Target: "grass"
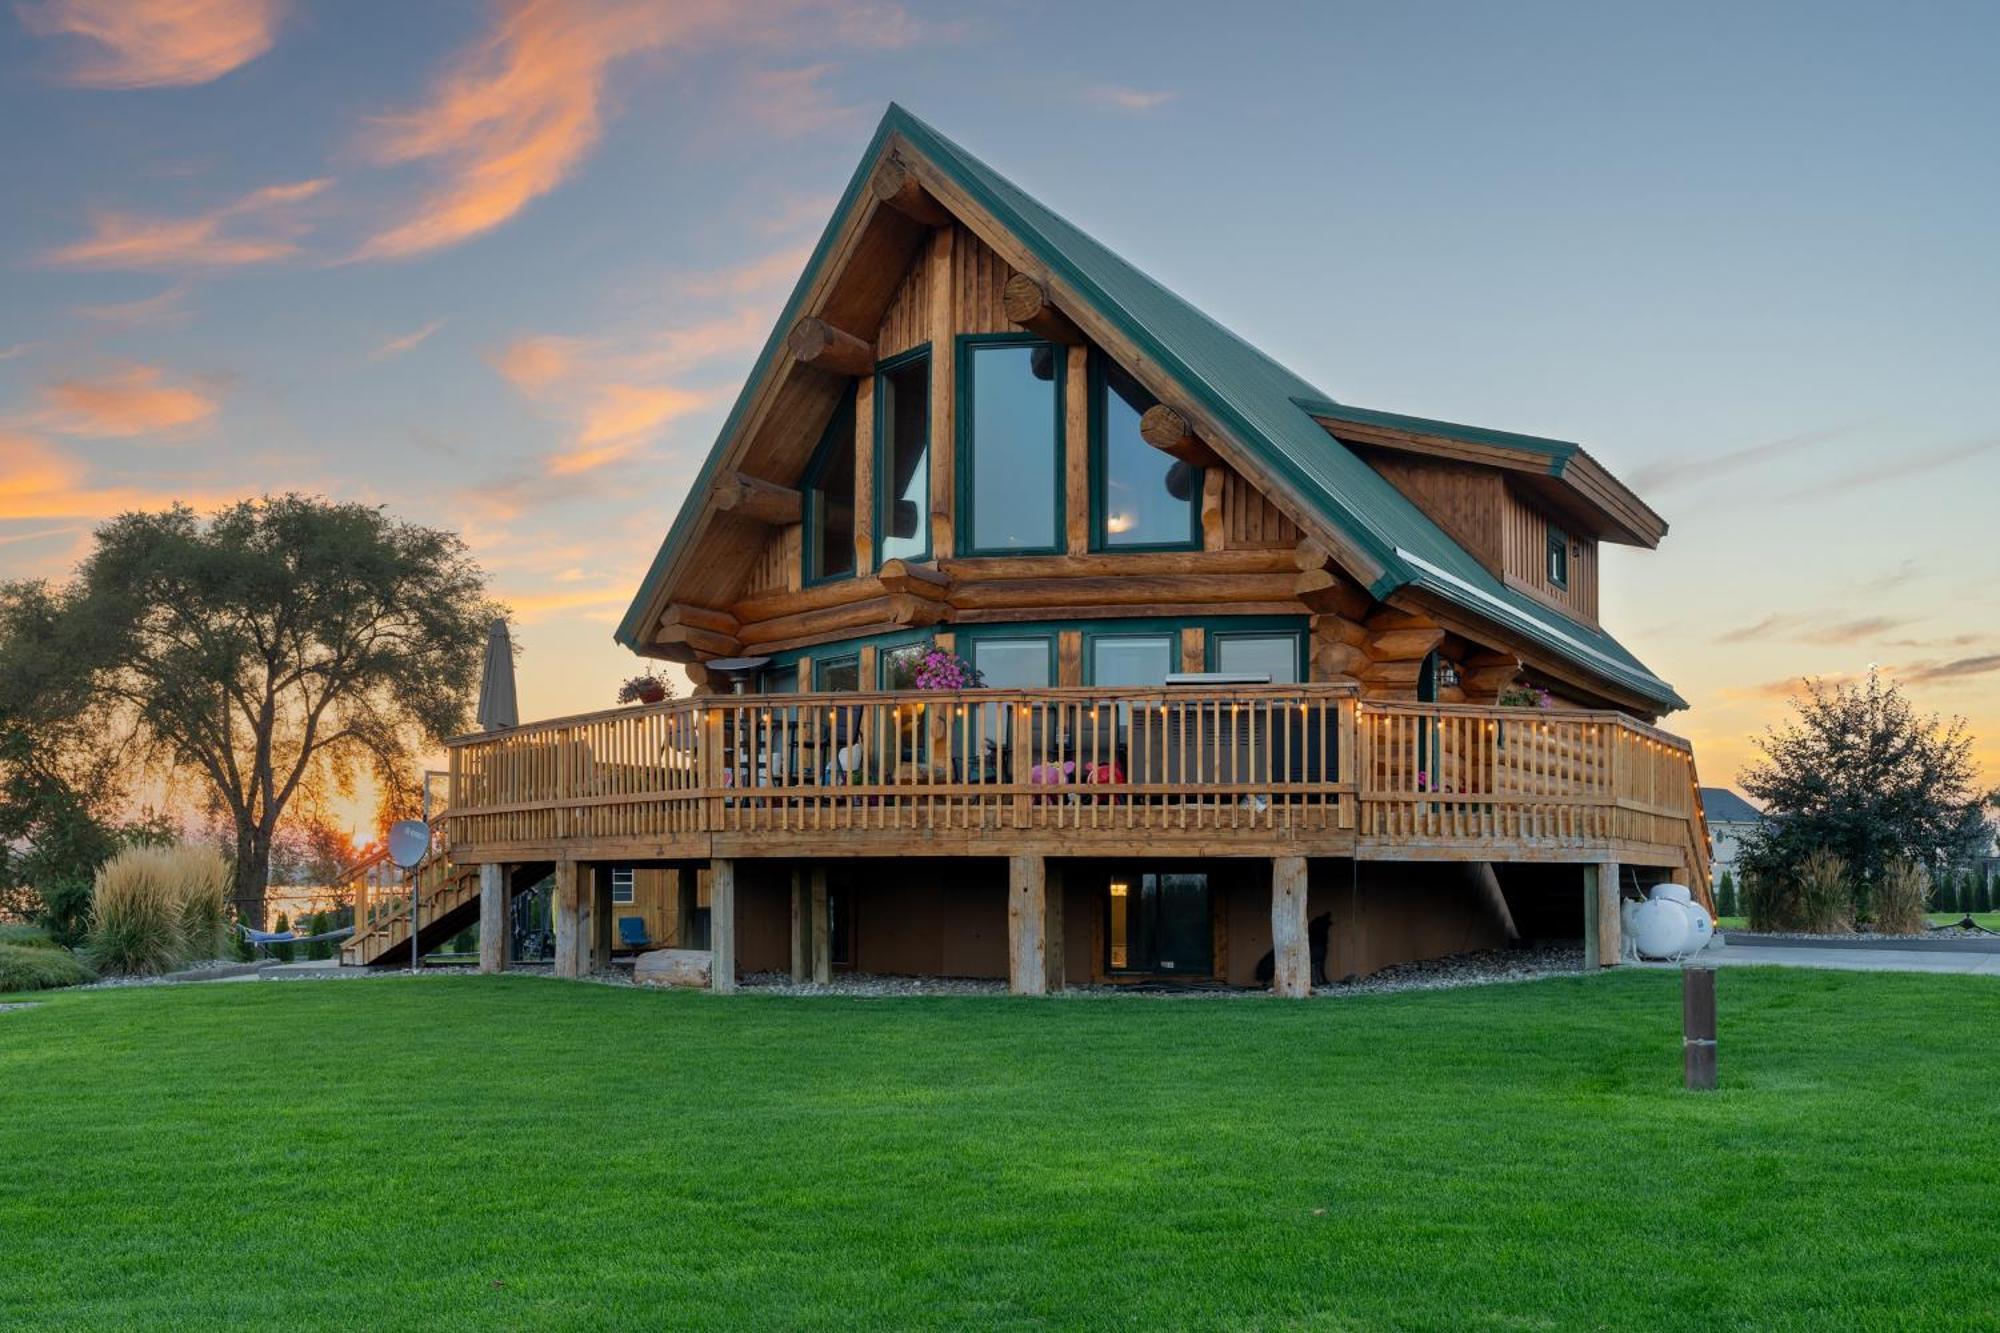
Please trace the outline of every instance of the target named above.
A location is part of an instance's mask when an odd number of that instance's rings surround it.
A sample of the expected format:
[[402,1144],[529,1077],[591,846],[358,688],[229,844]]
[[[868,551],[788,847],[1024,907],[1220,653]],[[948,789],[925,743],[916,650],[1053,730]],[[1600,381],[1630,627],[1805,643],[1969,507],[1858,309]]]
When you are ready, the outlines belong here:
[[1723,1090],[1703,1096],[1679,1089],[1678,977],[1667,970],[1321,1003],[993,998],[867,1001],[641,992],[520,977],[232,984],[60,994],[0,1018],[0,1326],[1246,1328],[1975,1327],[2000,1306],[2000,1169],[1977,1127],[2000,1123],[1991,1034],[2000,1028],[2000,985],[1975,977],[1732,969],[1720,976]]

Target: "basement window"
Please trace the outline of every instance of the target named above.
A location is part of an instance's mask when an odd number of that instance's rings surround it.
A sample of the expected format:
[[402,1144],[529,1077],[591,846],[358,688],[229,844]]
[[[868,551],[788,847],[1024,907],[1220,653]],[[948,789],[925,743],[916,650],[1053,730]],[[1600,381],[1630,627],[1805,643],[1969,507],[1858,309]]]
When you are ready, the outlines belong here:
[[1562,530],[1551,527],[1548,532],[1547,545],[1547,579],[1552,586],[1559,589],[1567,589],[1569,581],[1569,540]]
[[635,901],[635,873],[633,867],[622,866],[611,869],[611,898],[613,905],[632,905]]

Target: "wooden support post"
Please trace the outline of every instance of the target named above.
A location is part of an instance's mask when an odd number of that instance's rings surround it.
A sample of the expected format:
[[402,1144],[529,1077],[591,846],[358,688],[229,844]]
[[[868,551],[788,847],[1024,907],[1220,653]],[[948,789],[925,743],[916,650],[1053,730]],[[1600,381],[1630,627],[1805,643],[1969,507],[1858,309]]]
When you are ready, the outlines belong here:
[[1307,998],[1311,995],[1312,965],[1307,919],[1308,876],[1306,858],[1297,856],[1273,857],[1271,890],[1274,969],[1272,988],[1274,994],[1289,998]]
[[1595,865],[1585,865],[1582,877],[1584,966],[1586,971],[1594,971],[1604,965],[1600,950],[1600,900],[1598,887],[1599,867]]
[[809,976],[811,919],[806,872],[796,866],[791,873],[791,980],[796,984],[803,984]]
[[811,871],[809,904],[811,949],[810,954],[811,978],[815,985],[829,985],[831,964],[830,933],[831,928],[827,874],[825,867],[816,867]]
[[710,927],[712,962],[711,989],[718,994],[732,993],[737,989],[736,966],[736,927],[735,862],[727,857],[711,860],[710,895]]
[[1037,855],[1017,855],[1009,858],[1009,990],[1022,996],[1047,994],[1048,980],[1045,928],[1047,913],[1047,880],[1045,859]]
[[1687,1089],[1697,1091],[1714,1090],[1717,1085],[1717,1036],[1716,979],[1714,966],[1683,965],[1684,1079]]
[[580,975],[581,965],[580,912],[578,875],[579,867],[574,860],[558,860],[555,867],[553,908],[554,958],[554,975],[564,978],[574,978]]
[[479,972],[484,973],[498,973],[506,968],[507,924],[507,883],[511,867],[491,862],[479,866],[480,899],[479,920]]
[[1596,880],[1597,917],[1595,931],[1599,967],[1612,967],[1620,964],[1622,952],[1622,929],[1620,891],[1620,865],[1613,860],[1598,864]]

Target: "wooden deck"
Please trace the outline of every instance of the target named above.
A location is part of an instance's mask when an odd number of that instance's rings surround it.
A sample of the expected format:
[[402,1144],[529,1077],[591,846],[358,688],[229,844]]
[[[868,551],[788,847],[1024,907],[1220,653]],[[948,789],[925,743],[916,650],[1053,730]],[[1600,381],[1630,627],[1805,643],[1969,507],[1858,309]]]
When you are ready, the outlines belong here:
[[712,857],[1012,855],[1354,856],[1372,860],[1609,861],[1674,869],[1705,885],[1708,854],[1688,742],[1616,712],[1553,711],[1362,701],[1349,686],[1311,685],[1234,688],[1118,687],[885,694],[715,696],[546,721],[451,742],[448,844],[453,862],[697,860]]

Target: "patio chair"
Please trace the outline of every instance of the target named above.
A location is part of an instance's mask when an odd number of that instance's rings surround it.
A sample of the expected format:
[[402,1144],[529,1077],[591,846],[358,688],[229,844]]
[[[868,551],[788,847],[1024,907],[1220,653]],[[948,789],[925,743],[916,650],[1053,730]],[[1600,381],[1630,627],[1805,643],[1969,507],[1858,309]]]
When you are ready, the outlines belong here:
[[651,942],[649,938],[644,918],[637,916],[622,916],[617,919],[619,944],[621,948],[643,950],[651,947]]

